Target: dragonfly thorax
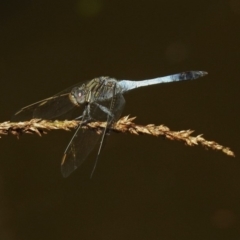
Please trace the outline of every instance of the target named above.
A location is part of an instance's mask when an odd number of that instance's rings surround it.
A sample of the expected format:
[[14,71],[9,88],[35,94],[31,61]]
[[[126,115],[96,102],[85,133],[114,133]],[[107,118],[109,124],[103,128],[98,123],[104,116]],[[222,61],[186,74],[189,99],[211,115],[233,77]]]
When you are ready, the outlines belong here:
[[69,95],[70,101],[75,105],[79,106],[83,104],[90,104],[95,102],[99,102],[111,100],[113,96],[119,93],[121,93],[122,90],[118,83],[116,79],[107,77],[101,77],[93,79],[80,87],[74,87]]

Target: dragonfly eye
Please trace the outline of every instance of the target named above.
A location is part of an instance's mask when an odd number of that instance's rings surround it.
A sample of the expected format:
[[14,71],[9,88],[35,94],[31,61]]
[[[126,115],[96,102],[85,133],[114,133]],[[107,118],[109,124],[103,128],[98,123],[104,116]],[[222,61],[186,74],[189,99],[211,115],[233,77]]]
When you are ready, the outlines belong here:
[[79,105],[84,103],[85,101],[83,90],[79,88],[73,88],[69,95],[69,98],[71,102],[75,105],[79,106]]
[[77,89],[76,94],[75,94],[77,102],[80,104],[84,103],[86,101],[85,96],[84,90],[80,89]]
[[86,95],[84,89],[80,88],[76,88],[78,87],[74,88],[73,88],[70,95],[71,95],[70,99],[75,105],[79,105],[85,103],[86,101]]

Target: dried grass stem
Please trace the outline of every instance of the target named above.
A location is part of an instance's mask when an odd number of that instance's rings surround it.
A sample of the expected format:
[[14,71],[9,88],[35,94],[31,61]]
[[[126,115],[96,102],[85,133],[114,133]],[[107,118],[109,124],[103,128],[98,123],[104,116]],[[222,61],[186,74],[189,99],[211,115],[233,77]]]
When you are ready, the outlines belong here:
[[[153,124],[149,124],[145,126],[134,124],[135,117],[129,118],[129,116],[124,116],[110,128],[115,132],[128,132],[137,135],[142,134],[146,134],[154,136],[158,136],[160,135],[164,136],[168,139],[181,141],[190,146],[201,145],[206,148],[221,151],[229,156],[235,156],[233,152],[227,147],[222,146],[214,141],[208,141],[201,136],[203,135],[194,136],[190,135],[195,131],[191,130],[172,131],[167,127],[163,125],[157,126]],[[69,130],[74,129],[79,125],[80,121],[73,120],[69,121],[52,121],[37,119],[33,119],[25,122],[12,123],[14,122],[6,122],[0,123],[0,135],[6,135],[10,133],[19,137],[22,133],[35,133],[40,136],[47,133],[48,131],[60,129],[69,131]],[[89,128],[94,130],[98,133],[101,133],[103,128],[106,126],[106,122],[92,122],[83,124],[83,128]]]

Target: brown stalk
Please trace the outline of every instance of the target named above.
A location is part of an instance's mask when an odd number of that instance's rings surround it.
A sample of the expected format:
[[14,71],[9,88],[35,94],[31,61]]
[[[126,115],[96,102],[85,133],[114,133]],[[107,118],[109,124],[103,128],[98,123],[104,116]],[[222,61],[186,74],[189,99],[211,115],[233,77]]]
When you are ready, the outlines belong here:
[[[136,117],[129,118],[129,116],[123,117],[113,125],[111,129],[115,132],[121,132],[123,133],[128,132],[137,135],[142,134],[146,134],[154,136],[158,136],[160,135],[164,136],[168,139],[181,141],[190,146],[201,145],[206,148],[212,148],[210,149],[221,151],[226,154],[230,156],[235,156],[233,152],[227,147],[222,146],[214,141],[208,141],[201,136],[203,135],[194,136],[190,135],[195,131],[191,130],[172,131],[167,127],[163,125],[157,126],[153,124],[149,124],[145,126],[135,124],[134,121]],[[16,123],[7,121],[7,122],[0,123],[0,135],[7,135],[10,133],[18,137],[24,133],[35,133],[40,136],[47,133],[47,131],[60,129],[69,131],[69,130],[74,129],[79,125],[80,121],[73,120],[69,121],[68,120],[62,121],[53,121],[37,119],[33,119],[25,122],[20,122]],[[82,128],[87,128],[95,130],[99,135],[105,127],[107,122],[91,122],[89,123],[83,124]]]

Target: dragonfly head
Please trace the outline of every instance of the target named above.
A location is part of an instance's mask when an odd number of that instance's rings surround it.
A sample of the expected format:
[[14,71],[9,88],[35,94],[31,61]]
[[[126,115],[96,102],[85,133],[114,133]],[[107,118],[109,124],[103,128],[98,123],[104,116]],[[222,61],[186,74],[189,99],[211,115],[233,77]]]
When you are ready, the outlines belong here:
[[83,104],[87,102],[86,97],[86,90],[85,92],[84,88],[80,87],[81,88],[77,87],[74,87],[69,94],[69,98],[70,100],[73,104],[78,106]]

